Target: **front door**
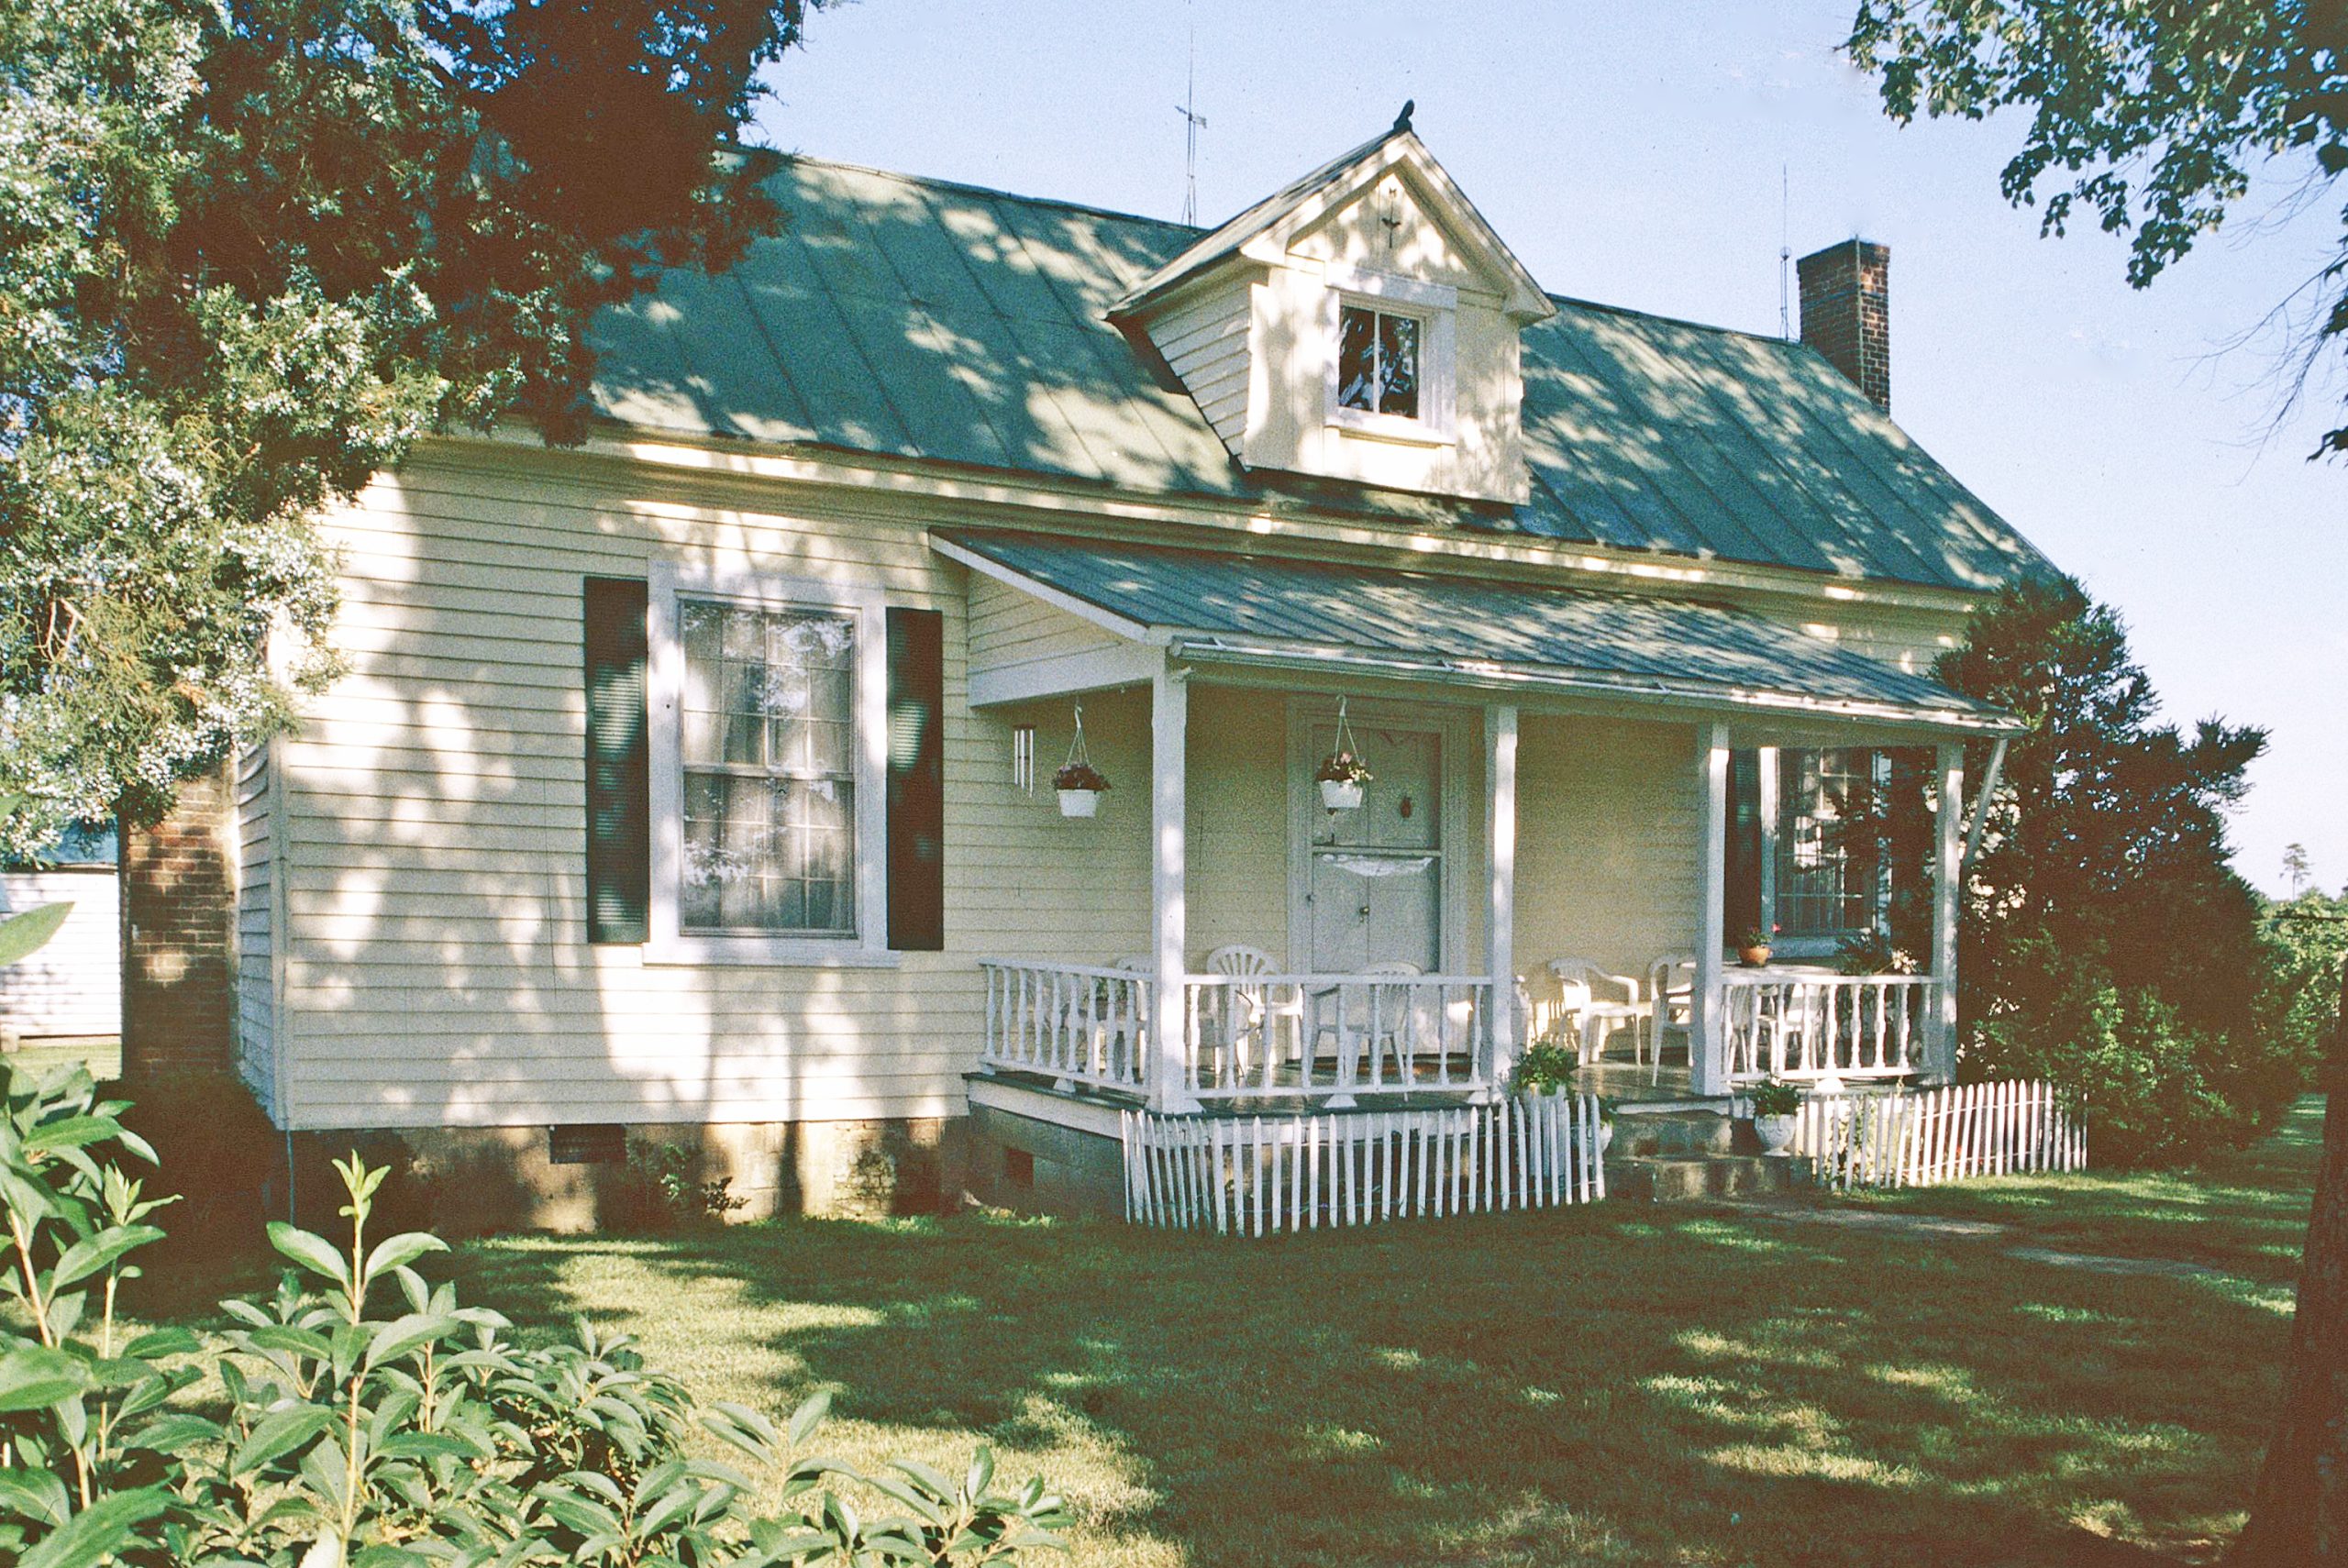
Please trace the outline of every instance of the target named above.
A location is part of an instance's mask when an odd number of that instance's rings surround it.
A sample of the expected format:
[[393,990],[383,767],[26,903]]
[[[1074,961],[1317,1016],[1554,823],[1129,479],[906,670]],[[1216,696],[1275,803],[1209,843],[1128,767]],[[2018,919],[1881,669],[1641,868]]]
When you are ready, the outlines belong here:
[[1353,973],[1384,963],[1407,962],[1430,974],[1442,967],[1441,736],[1435,733],[1356,725],[1356,738],[1374,776],[1359,809],[1332,812],[1324,809],[1310,770],[1335,749],[1334,724],[1312,725],[1305,766],[1311,841],[1307,912],[1311,969],[1317,973]]

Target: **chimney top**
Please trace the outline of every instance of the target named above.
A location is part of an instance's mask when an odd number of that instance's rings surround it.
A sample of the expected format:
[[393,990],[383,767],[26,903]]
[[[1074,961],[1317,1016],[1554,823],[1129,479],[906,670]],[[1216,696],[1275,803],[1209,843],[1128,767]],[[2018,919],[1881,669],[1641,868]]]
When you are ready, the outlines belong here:
[[1801,258],[1797,264],[1800,303],[1800,338],[1826,358],[1880,408],[1889,411],[1888,247],[1854,237]]

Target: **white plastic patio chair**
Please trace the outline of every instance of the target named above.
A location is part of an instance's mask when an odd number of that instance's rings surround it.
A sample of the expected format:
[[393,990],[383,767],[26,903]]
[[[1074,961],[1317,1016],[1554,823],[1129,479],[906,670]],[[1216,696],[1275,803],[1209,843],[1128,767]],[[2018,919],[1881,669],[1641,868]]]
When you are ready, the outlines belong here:
[[1654,1053],[1655,1078],[1659,1079],[1663,1037],[1667,1031],[1686,1035],[1690,1028],[1696,955],[1687,951],[1663,954],[1649,966],[1645,999],[1648,1014],[1646,1025]]
[[[1257,1075],[1260,1052],[1260,1069],[1266,1088],[1270,1086],[1280,1055],[1275,1036],[1283,1020],[1301,1036],[1305,1013],[1301,996],[1276,997],[1268,985],[1218,987],[1223,1001],[1219,1043],[1225,1059],[1221,1066],[1236,1077],[1226,1078],[1218,1074],[1218,1083],[1235,1083]],[[1238,978],[1276,975],[1281,972],[1279,961],[1265,950],[1240,943],[1214,948],[1207,956],[1205,966],[1210,974]]]
[[[1558,982],[1561,995],[1560,1016],[1577,1029],[1580,1043],[1579,1059],[1585,1065],[1602,1060],[1604,1049],[1615,1034],[1628,1028],[1633,1039],[1634,1066],[1645,1063],[1643,1026],[1648,1010],[1641,1000],[1641,984],[1634,977],[1609,973],[1587,958],[1566,956],[1552,959],[1546,966]],[[1600,987],[1616,988],[1622,994],[1619,1001],[1601,992]]]

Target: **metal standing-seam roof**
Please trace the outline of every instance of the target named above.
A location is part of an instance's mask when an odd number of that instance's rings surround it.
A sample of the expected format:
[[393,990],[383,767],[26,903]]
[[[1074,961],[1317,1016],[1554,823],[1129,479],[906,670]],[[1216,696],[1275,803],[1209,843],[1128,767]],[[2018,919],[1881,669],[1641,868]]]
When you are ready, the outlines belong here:
[[1949,690],[1933,679],[1846,650],[1773,620],[1714,605],[1619,592],[1512,584],[1304,561],[982,530],[934,530],[933,538],[967,560],[1116,616],[1197,662],[1251,663],[1539,687],[1622,698],[1836,715],[1999,734],[2016,727],[1999,710]]
[[[1237,467],[1194,403],[1106,319],[1114,302],[1206,232],[1181,225],[797,158],[771,183],[789,222],[719,278],[671,272],[651,294],[598,318],[593,405],[607,418],[651,430],[823,447],[1029,474],[1139,493],[1267,500],[1297,488],[1290,476],[1252,474]],[[1808,347],[1559,298],[1556,315],[1523,330],[1523,430],[1534,495],[1515,509],[1449,504],[1331,482],[1310,487],[1313,504],[1423,517],[1431,507],[1457,525],[1634,550],[1979,591],[2043,565],[2037,553]]]

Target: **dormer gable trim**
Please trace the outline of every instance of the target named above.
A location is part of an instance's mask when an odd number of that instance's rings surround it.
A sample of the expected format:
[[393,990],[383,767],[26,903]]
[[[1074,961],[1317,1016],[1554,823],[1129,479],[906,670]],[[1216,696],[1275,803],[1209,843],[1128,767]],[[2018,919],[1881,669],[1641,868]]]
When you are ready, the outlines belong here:
[[1503,311],[1521,326],[1554,315],[1556,306],[1408,127],[1399,127],[1315,171],[1218,227],[1147,277],[1111,307],[1111,321],[1142,317],[1235,258],[1264,266],[1286,265],[1290,246],[1301,235],[1358,197],[1392,171],[1416,188],[1434,218],[1474,262],[1502,284]]

